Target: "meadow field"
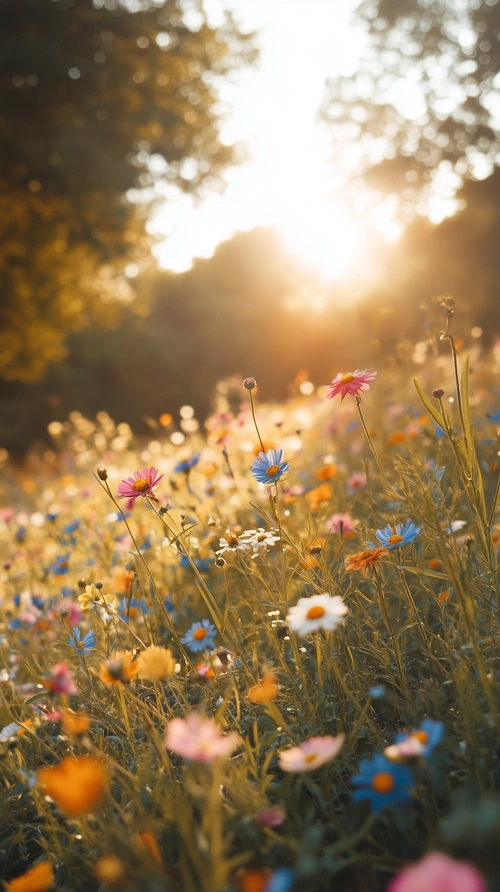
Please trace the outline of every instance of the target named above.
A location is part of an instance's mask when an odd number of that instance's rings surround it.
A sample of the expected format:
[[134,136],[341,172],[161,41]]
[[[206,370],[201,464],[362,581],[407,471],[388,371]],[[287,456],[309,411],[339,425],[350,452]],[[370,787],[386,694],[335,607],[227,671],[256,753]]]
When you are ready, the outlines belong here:
[[445,307],[442,346],[397,369],[339,371],[327,387],[296,381],[296,392],[285,405],[260,405],[254,379],[230,379],[219,384],[215,411],[202,426],[185,406],[180,424],[165,414],[150,442],[137,443],[130,428],[102,413],[93,421],[74,413],[66,424],[51,424],[54,448],[13,467],[4,456],[1,520],[1,864],[6,890],[171,890],[175,892],[316,892],[331,890],[470,892],[500,889],[499,647],[499,503],[500,345],[486,352],[476,342],[456,344],[450,326],[453,309]]

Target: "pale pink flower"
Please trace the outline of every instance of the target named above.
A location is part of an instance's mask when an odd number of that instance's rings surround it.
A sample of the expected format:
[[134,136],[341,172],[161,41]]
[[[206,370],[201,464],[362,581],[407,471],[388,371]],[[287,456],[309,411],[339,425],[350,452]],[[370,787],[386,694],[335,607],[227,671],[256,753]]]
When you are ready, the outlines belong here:
[[54,693],[70,695],[76,695],[78,691],[67,663],[61,662],[53,665],[49,671],[49,675],[43,680],[43,684],[46,689]]
[[331,399],[340,394],[342,401],[346,395],[357,396],[359,392],[370,390],[370,384],[376,376],[377,372],[370,373],[366,370],[363,371],[357,370],[354,373],[339,373],[329,386],[331,388],[326,398]]
[[141,471],[138,470],[134,472],[134,476],[124,479],[119,485],[117,491],[118,498],[128,498],[129,501],[126,507],[131,507],[137,498],[141,496],[144,497],[148,495],[154,496],[152,493],[153,488],[158,484],[164,475],[158,475],[158,469],[153,467],[149,468],[145,468]]
[[275,805],[270,807],[260,809],[257,813],[256,818],[257,822],[263,826],[271,827],[272,828],[280,826],[284,822],[286,815],[284,810],[280,805]]
[[176,718],[168,723],[165,740],[167,748],[186,759],[209,763],[218,758],[229,756],[240,742],[239,734],[233,733],[223,736],[219,725],[212,719],[204,718],[196,713],[192,713],[185,719]]
[[282,771],[293,773],[301,773],[315,770],[330,761],[338,755],[345,741],[345,735],[341,734],[336,737],[328,736],[311,738],[297,746],[282,751],[279,755],[279,764]]
[[338,533],[342,532],[342,535],[346,535],[353,532],[356,525],[356,521],[352,519],[348,513],[335,513],[326,522],[327,529],[333,533]]
[[351,475],[347,481],[347,487],[348,491],[352,493],[366,486],[367,482],[366,475],[356,472]]
[[415,735],[410,735],[402,741],[389,746],[384,749],[384,755],[391,761],[397,762],[417,758],[425,751],[425,747],[419,739]]
[[483,878],[472,865],[454,860],[442,853],[433,852],[426,855],[421,861],[404,869],[389,885],[388,892],[420,892],[424,889],[434,892],[486,892],[487,887]]

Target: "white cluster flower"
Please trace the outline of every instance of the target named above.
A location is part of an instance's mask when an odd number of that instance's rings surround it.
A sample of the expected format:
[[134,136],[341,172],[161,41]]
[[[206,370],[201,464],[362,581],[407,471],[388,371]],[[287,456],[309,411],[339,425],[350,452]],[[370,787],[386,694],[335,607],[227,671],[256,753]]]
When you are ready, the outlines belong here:
[[253,550],[252,559],[253,559],[266,552],[280,540],[280,536],[275,534],[279,531],[275,530],[266,531],[263,527],[257,529],[244,531],[240,537],[240,541],[244,542]]
[[219,539],[219,548],[216,553],[219,556],[229,552],[233,553],[239,550],[245,551],[249,549],[249,545],[245,542],[241,541],[239,537],[234,533],[228,530],[226,532],[226,536]]

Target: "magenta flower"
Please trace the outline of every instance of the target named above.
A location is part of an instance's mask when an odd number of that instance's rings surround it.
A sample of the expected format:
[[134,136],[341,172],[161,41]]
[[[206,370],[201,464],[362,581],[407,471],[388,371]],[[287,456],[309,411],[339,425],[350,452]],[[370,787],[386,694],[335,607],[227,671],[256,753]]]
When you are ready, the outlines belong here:
[[134,476],[124,479],[119,485],[117,491],[118,498],[127,498],[129,501],[126,507],[130,508],[138,497],[150,495],[155,498],[152,492],[153,488],[158,484],[164,475],[158,475],[158,469],[152,467],[148,469],[146,467],[141,471],[135,471]]
[[370,390],[370,384],[376,376],[377,372],[372,373],[365,370],[364,371],[356,370],[354,373],[339,373],[329,386],[331,388],[326,398],[331,399],[341,393],[342,402],[346,395],[357,396],[359,392]]
[[204,718],[196,713],[192,713],[185,719],[176,718],[168,723],[165,740],[167,748],[186,759],[200,762],[211,763],[217,758],[228,757],[240,742],[239,734],[233,733],[223,736],[219,725],[212,719]]
[[391,883],[388,888],[388,892],[419,892],[423,889],[427,889],[431,892],[486,892],[486,884],[483,878],[472,865],[454,860],[442,853],[433,852],[426,855],[421,861],[404,869]]

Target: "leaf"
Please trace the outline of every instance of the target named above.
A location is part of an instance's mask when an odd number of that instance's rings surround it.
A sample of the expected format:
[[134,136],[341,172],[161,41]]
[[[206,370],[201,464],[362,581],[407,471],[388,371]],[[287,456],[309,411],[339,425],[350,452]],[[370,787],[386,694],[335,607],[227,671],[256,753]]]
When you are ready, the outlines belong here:
[[429,400],[425,395],[417,379],[412,379],[415,386],[419,396],[423,404],[438,426],[445,430],[444,425],[444,420],[440,412],[433,406]]
[[412,573],[419,576],[426,576],[430,577],[444,580],[448,581],[448,577],[444,574],[437,571],[415,567],[400,566],[396,568],[398,569]]

